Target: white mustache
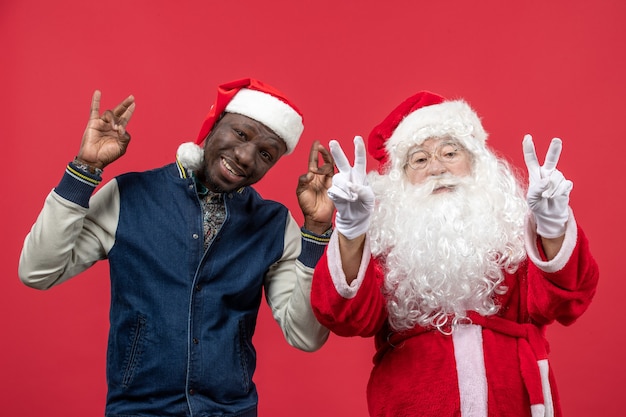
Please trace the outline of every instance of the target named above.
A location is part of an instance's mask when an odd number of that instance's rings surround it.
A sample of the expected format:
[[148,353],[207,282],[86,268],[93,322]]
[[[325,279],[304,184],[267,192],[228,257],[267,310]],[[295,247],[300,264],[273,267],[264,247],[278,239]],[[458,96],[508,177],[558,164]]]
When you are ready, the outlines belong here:
[[420,185],[430,191],[445,187],[449,188],[453,188],[459,185],[463,181],[458,177],[454,176],[450,174],[445,174],[435,177],[429,178],[423,183]]

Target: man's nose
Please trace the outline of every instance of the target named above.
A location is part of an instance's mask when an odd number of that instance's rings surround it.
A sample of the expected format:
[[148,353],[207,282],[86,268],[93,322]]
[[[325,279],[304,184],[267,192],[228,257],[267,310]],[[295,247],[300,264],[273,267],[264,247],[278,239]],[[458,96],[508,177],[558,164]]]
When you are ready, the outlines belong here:
[[237,159],[240,164],[245,165],[250,165],[254,160],[254,156],[256,152],[256,146],[250,142],[245,142],[235,147],[234,152]]

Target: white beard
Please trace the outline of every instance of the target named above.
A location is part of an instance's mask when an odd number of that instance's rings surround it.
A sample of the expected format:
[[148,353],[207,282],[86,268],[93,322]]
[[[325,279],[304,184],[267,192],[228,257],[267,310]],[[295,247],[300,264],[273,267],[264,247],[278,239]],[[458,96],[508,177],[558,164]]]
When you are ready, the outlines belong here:
[[[373,256],[380,256],[385,268],[385,291],[391,327],[398,331],[410,329],[417,325],[434,327],[447,333],[452,325],[465,321],[468,311],[475,311],[483,315],[495,314],[498,310],[494,295],[506,292],[506,288],[501,285],[504,278],[503,270],[512,273],[526,256],[523,238],[523,226],[527,205],[511,172],[501,165],[493,166],[493,175],[477,175],[460,178],[450,176],[436,178],[418,186],[409,184],[405,179],[371,173],[369,179],[377,199],[370,229],[370,238]],[[454,186],[454,191],[432,194],[432,190],[442,184]]]

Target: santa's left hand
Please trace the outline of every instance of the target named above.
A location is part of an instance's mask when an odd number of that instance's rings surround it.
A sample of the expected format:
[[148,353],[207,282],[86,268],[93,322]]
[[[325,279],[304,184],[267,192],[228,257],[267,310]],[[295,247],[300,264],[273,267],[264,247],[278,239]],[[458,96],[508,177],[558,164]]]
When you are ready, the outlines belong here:
[[557,138],[552,139],[543,166],[539,165],[533,141],[530,134],[524,136],[523,145],[524,157],[529,176],[529,183],[527,195],[527,202],[536,219],[537,234],[545,238],[556,238],[564,235],[569,214],[569,195],[573,187],[573,183],[565,178],[556,167],[562,148],[562,141]]
[[374,196],[371,186],[367,183],[366,164],[366,155],[364,143],[362,137],[356,135],[354,139],[355,152],[354,167],[352,167],[339,143],[335,140],[330,140],[329,147],[339,172],[332,177],[332,186],[328,191],[328,196],[333,202],[337,210],[335,221],[336,230],[349,240],[353,240],[367,232],[370,223],[370,219],[374,206]]

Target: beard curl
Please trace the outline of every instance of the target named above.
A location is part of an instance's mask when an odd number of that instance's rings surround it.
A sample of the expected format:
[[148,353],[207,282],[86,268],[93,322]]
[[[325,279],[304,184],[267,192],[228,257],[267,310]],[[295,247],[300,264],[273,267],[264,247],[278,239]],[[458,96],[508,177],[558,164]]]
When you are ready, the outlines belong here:
[[[473,174],[463,178],[446,175],[436,177],[418,185],[411,185],[404,176],[381,175],[372,171],[368,178],[377,199],[370,229],[370,241],[373,255],[380,258],[385,271],[384,291],[387,301],[390,326],[397,331],[409,330],[417,325],[436,328],[445,333],[450,331],[452,325],[467,322],[467,311],[475,311],[483,315],[495,314],[499,307],[495,301],[496,295],[505,293],[507,288],[503,286],[504,271],[512,273],[526,257],[524,245],[523,229],[527,206],[518,182],[507,165],[493,156],[474,158]],[[431,192],[443,185],[452,191],[436,194]]]

